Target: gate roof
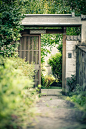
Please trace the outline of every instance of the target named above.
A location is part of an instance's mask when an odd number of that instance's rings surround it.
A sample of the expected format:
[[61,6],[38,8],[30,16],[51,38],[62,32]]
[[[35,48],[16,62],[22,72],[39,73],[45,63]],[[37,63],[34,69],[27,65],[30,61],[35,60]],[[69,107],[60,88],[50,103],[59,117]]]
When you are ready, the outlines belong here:
[[54,26],[60,27],[63,26],[67,27],[65,26],[78,26],[82,25],[82,22],[84,15],[83,16],[79,16],[75,17],[74,13],[70,14],[25,14],[25,18],[22,20],[22,25],[27,26],[31,26],[35,27],[42,26],[48,26],[46,27],[51,26],[53,27]]

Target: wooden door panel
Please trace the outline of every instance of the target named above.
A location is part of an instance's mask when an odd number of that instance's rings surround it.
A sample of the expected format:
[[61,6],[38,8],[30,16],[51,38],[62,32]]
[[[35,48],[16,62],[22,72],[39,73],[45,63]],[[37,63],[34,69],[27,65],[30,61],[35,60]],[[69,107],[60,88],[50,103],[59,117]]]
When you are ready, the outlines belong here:
[[25,57],[25,61],[29,61],[30,65],[32,62],[35,64],[35,73],[36,73],[34,77],[35,81],[35,86],[38,86],[36,85],[41,84],[41,54],[40,39],[40,35],[31,35],[25,34],[27,35],[23,35],[20,40],[20,45],[18,49],[19,55],[19,57],[24,59]]

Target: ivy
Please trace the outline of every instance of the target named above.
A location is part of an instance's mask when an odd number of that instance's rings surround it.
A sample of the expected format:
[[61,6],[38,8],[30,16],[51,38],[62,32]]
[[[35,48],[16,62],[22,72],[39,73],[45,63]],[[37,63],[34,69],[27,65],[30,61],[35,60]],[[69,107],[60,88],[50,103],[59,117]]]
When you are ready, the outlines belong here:
[[6,56],[11,56],[15,51],[18,45],[18,40],[19,40],[21,35],[20,34],[20,30],[21,32],[22,28],[20,24],[20,22],[24,16],[22,15],[21,10],[21,5],[19,6],[17,2],[17,0],[3,0],[3,1],[1,0],[0,3],[1,3],[0,14],[0,54]]
[[86,15],[86,0],[78,0],[80,1],[76,0],[72,1],[74,0],[18,0],[20,6],[21,3],[22,5],[22,12],[28,14],[69,14],[74,10],[75,10],[75,14],[78,15],[82,14]]

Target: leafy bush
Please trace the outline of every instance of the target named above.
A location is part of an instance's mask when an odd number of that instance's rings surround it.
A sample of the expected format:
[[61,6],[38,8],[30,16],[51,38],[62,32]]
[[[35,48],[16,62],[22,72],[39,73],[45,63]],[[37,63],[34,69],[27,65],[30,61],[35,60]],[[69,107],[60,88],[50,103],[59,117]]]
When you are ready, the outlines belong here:
[[61,52],[62,55],[62,46],[63,46],[62,42],[58,45],[57,50],[58,48],[59,52]]
[[45,78],[42,72],[41,74],[41,81],[42,89],[44,86],[45,82]]
[[71,93],[76,87],[76,76],[75,75],[71,75],[71,78],[67,78],[67,80],[68,92]]
[[51,56],[50,60],[49,58],[48,64],[51,66],[53,74],[56,78],[57,76],[60,83],[62,82],[62,55],[59,51],[59,53],[57,53],[53,56]]
[[[44,63],[45,62],[44,57],[48,55],[46,54],[50,54],[52,50],[53,47],[56,47],[57,44],[60,46],[56,48],[61,51],[62,49],[62,44],[59,44],[59,41],[62,41],[62,34],[42,34],[41,37],[41,63]],[[54,27],[53,29],[55,29]]]
[[83,88],[83,86],[81,86],[78,84],[76,84],[76,78],[73,74],[70,79],[67,80],[67,85],[69,88],[69,89],[68,93],[69,97],[67,97],[67,101],[68,100],[72,101],[76,103],[80,106],[80,108],[86,112],[86,88],[85,90],[86,87]]
[[45,88],[43,89],[47,88],[46,89],[49,88],[51,84],[55,81],[55,79],[52,75],[48,75],[44,76],[45,75],[41,74],[41,82],[42,88]]
[[22,26],[20,25],[20,21],[22,20],[24,16],[21,13],[21,4],[19,5],[17,0],[1,0],[0,3],[1,7],[0,8],[0,54],[2,55],[9,56],[14,55],[12,54],[16,52],[15,51],[19,43],[18,42],[18,41],[20,37],[21,36],[19,32],[22,30]]
[[19,58],[20,57],[14,58],[16,57],[10,57],[11,60],[15,61],[15,64],[12,66],[16,69],[19,69],[23,71],[21,72],[23,72],[25,76],[29,77],[29,79],[33,79],[34,73],[35,75],[34,70],[34,64],[32,63],[33,64],[29,64],[29,62],[25,62],[25,59]]
[[[33,70],[31,65],[31,69],[29,68],[28,63],[24,62],[24,60],[17,58],[18,59],[14,58],[8,59],[10,58],[3,58],[1,55],[0,58],[0,129],[17,128],[20,126],[23,128],[24,128],[34,115],[34,105],[38,98],[37,94],[35,89],[31,88],[33,87],[33,80],[31,79],[33,75],[32,76]],[[29,80],[29,75],[31,71],[32,69],[32,72]],[[30,72],[29,73],[25,72],[26,70],[26,68],[28,72],[30,69]],[[27,68],[28,66],[28,70]]]
[[86,91],[84,91],[83,87],[79,85],[76,85],[74,90],[72,91],[70,95],[72,96],[68,97],[67,96],[67,100],[70,100],[76,103],[81,107],[79,108],[86,112]]

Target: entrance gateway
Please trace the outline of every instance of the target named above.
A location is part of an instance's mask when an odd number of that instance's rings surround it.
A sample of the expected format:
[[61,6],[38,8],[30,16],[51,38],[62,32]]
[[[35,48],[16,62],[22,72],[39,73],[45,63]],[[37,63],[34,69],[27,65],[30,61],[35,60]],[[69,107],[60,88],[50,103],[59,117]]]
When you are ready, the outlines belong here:
[[[20,40],[20,45],[18,50],[19,54],[19,57],[24,58],[26,57],[26,61],[29,61],[29,63],[34,62],[35,62],[35,68],[36,72],[35,79],[35,86],[38,86],[36,85],[41,84],[41,39],[41,34],[54,34],[56,33],[63,34],[63,44],[62,61],[62,92],[65,93],[67,92],[67,78],[71,76],[67,73],[70,72],[70,67],[67,62],[68,60],[68,58],[72,58],[72,54],[70,51],[70,47],[72,43],[72,42],[69,43],[68,41],[72,40],[71,41],[75,40],[72,46],[76,47],[75,46],[76,44],[83,45],[83,44],[86,45],[86,15],[82,15],[77,17],[76,18],[74,13],[70,14],[25,14],[25,18],[22,21],[21,25],[23,25],[26,29],[25,29],[21,32],[22,36]],[[69,36],[68,38],[66,35],[66,27],[81,27],[81,36],[72,37]],[[61,29],[40,29],[40,27],[61,27]],[[30,27],[38,27],[38,29],[28,29]],[[71,67],[73,66],[74,65],[73,63]],[[76,57],[75,55],[74,59]],[[68,48],[69,46],[69,50]],[[80,38],[81,37],[81,40]]]

